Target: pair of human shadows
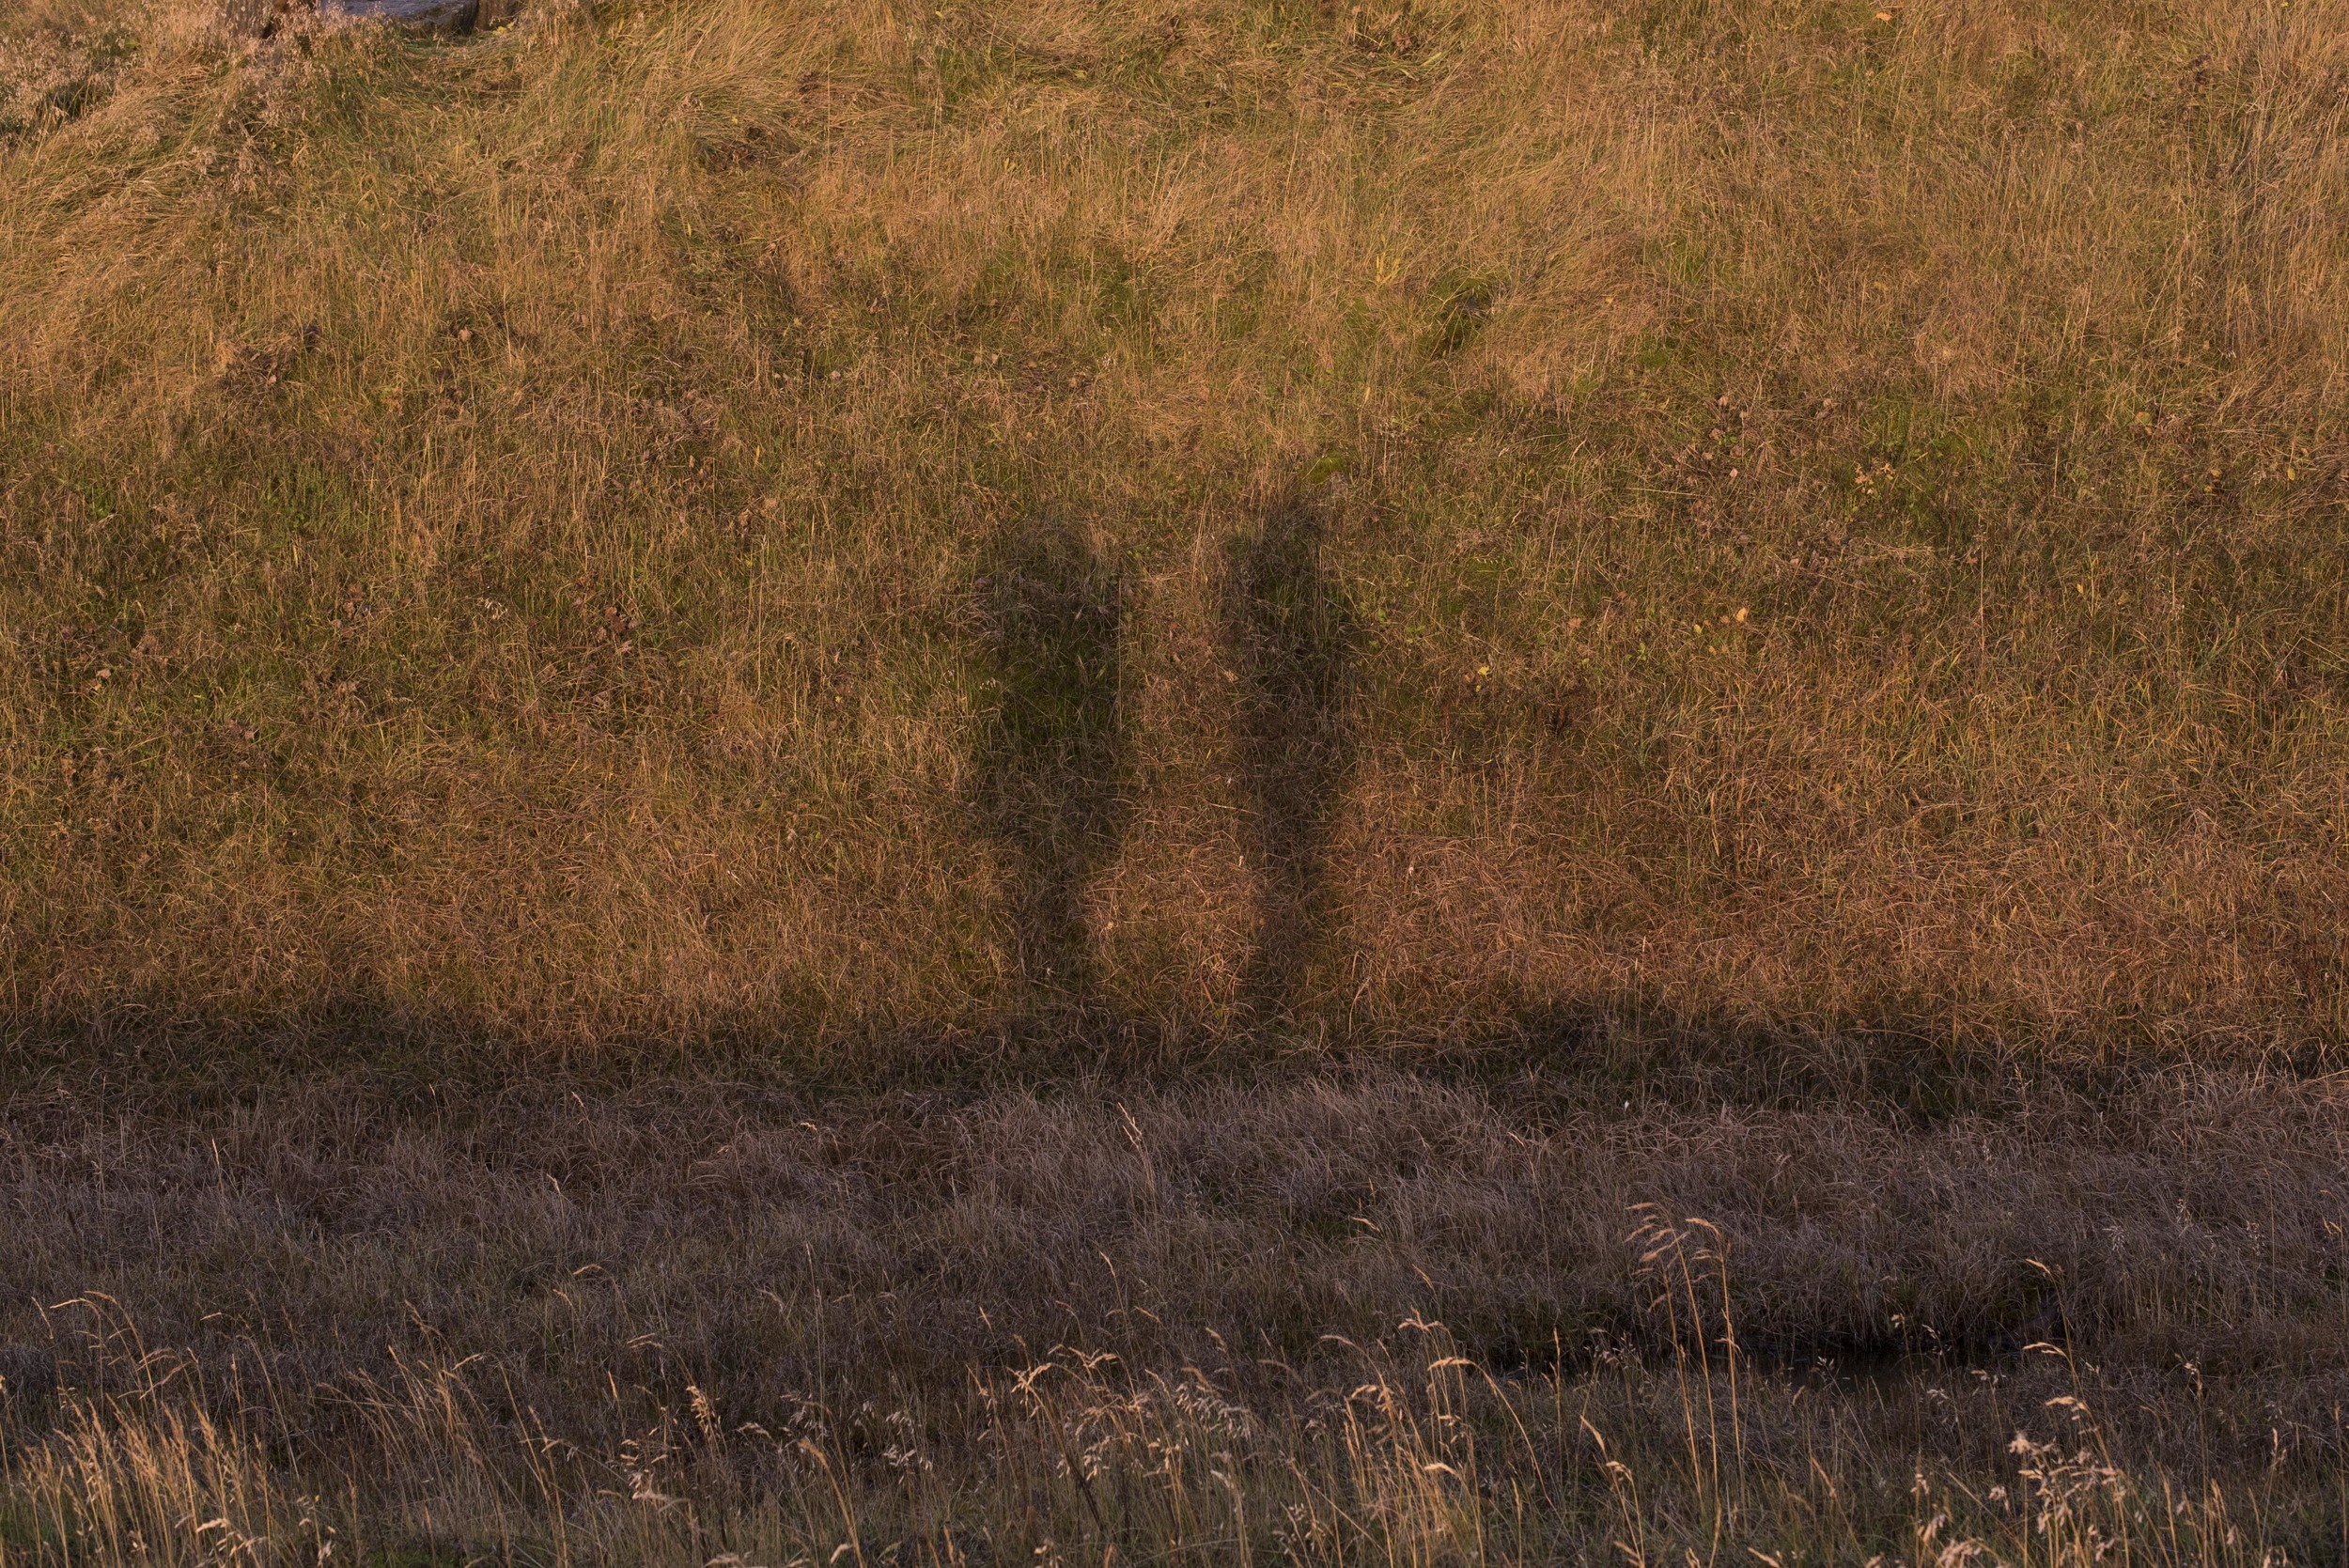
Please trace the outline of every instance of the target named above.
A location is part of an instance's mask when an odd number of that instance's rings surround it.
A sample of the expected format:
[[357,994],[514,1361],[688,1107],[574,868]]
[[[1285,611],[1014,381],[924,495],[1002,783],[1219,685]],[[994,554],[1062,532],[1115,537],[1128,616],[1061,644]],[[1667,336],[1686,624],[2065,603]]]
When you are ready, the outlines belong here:
[[[1124,599],[1120,572],[1079,529],[1065,521],[1036,520],[998,539],[981,577],[979,599],[995,699],[976,759],[976,802],[988,832],[1005,853],[1019,969],[1027,982],[1061,1004],[1090,1005],[1097,972],[1081,905],[1086,885],[1116,854],[1128,814],[1123,788],[1128,760],[1119,705]],[[1328,859],[1335,814],[1356,754],[1348,691],[1358,649],[1358,624],[1322,570],[1323,516],[1315,503],[1290,497],[1270,506],[1229,546],[1220,607],[1221,638],[1234,682],[1237,782],[1244,795],[1243,850],[1260,883],[1257,936],[1241,978],[1240,1005],[1252,1017],[1273,1019],[1294,1007],[1332,921]]]

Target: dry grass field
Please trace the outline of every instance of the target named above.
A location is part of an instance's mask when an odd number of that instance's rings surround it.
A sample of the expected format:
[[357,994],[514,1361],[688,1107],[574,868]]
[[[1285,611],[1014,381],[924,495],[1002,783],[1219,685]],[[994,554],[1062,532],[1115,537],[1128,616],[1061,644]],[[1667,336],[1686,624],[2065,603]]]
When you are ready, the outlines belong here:
[[1112,1563],[2349,1562],[2349,3],[2339,0],[537,0],[504,26],[440,36],[211,0],[0,1],[0,1562]]
[[1269,0],[976,6],[703,4],[553,13],[456,47],[292,23],[259,44],[224,45],[168,0],[26,0],[10,13],[0,227],[1,1006],[45,1032],[194,1024],[494,1038],[509,1050],[737,1039],[811,1054],[1081,1010],[1181,1050],[1250,1036],[1476,1039],[1534,1020],[1633,1016],[1803,1035],[1865,1026],[1978,1049],[2266,1055],[2341,1040],[2349,743],[2343,703],[2349,16],[2326,2],[2161,5],[1509,4],[1320,8]]
[[863,1098],[665,1078],[616,1094],[547,1079],[492,1089],[323,1080],[224,1101],[21,1094],[0,1150],[0,1333],[58,1358],[70,1383],[0,1449],[0,1561],[790,1563],[1280,1562],[1411,1564],[1776,1562],[2280,1564],[2338,1561],[2349,1541],[2348,1090],[2166,1079],[2085,1100],[2052,1097],[1904,1128],[1855,1109],[1622,1111],[1573,1079],[1455,1084],[1373,1069],[1277,1082]]

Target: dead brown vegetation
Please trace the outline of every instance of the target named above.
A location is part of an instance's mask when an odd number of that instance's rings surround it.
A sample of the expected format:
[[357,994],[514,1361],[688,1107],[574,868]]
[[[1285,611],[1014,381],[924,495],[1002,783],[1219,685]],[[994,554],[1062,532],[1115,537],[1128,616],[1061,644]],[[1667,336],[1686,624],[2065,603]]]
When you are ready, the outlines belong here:
[[0,1560],[245,1562],[1583,1561],[2263,1562],[2344,1554],[2341,1045],[2349,768],[2343,683],[2349,18],[2341,2],[1315,4],[1279,0],[551,4],[462,39],[329,24],[293,6],[240,30],[180,0],[31,0],[0,12]]
[[[1801,1032],[1884,1022],[1976,1046],[2263,1053],[2339,1040],[2343,870],[2341,288],[2343,20],[2330,4],[2004,6],[1402,6],[645,7],[559,12],[460,45],[326,28],[234,46],[131,0],[16,15],[0,208],[0,996],[14,1017],[75,1032],[106,1017],[287,1026],[318,1007],[543,1047],[753,1034],[799,1047],[983,1028],[1075,1003],[1168,1039],[1475,1036],[1550,1008]],[[21,107],[79,71],[71,116]]]
[[320,1528],[506,1560],[759,1549],[819,1559],[848,1540],[919,1561],[1167,1552],[1236,1561],[1235,1529],[1286,1531],[1295,1560],[1476,1561],[1602,1560],[1621,1538],[1659,1562],[1707,1537],[1818,1561],[1886,1553],[1924,1563],[1960,1539],[2000,1560],[2070,1560],[2032,1514],[2030,1469],[2065,1468],[2079,1519],[2162,1561],[2326,1553],[2344,1457],[2343,1126],[2338,1088],[2183,1080],[1900,1131],[1857,1111],[1600,1114],[1584,1085],[1466,1085],[1373,1072],[1347,1079],[975,1097],[821,1098],[676,1078],[617,1095],[553,1081],[487,1094],[357,1079],[285,1088],[243,1104],[54,1094],[11,1100],[0,1161],[0,1335],[54,1349],[74,1392],[54,1445],[30,1451],[0,1505],[25,1550],[72,1534],[33,1509],[145,1509],[144,1451],[225,1468],[253,1498],[207,1503],[281,1555],[310,1560]]

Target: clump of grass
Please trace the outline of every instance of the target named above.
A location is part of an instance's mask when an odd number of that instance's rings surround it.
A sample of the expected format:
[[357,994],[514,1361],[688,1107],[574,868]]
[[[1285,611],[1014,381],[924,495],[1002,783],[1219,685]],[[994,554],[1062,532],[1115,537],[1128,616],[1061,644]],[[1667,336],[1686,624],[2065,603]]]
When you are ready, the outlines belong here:
[[[459,43],[302,23],[235,40],[186,5],[49,0],[9,17],[0,171],[0,1003],[21,1030],[76,1036],[116,1019],[611,1049],[630,1041],[951,1040],[1045,1014],[1158,1042],[1487,1035],[1559,1017],[1648,1017],[1812,1036],[1858,1026],[2083,1058],[2145,1048],[2263,1055],[2341,1035],[2342,550],[2342,17],[2336,5],[1738,7],[1138,5],[555,6]],[[1007,633],[1004,572],[1076,543],[1111,618],[1034,615]],[[73,115],[23,109],[72,78]]]

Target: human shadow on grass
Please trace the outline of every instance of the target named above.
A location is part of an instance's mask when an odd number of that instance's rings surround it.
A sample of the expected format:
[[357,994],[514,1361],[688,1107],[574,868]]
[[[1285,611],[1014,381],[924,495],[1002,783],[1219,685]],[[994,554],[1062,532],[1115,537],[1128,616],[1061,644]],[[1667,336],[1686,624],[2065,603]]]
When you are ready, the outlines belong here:
[[1083,906],[1084,889],[1116,853],[1128,812],[1121,789],[1127,766],[1119,700],[1123,598],[1120,572],[1080,526],[1065,519],[1031,518],[1005,531],[990,548],[976,590],[987,660],[985,725],[976,753],[972,804],[1010,873],[1009,902],[1019,970],[1048,1010],[1092,1006],[1096,976]]
[[1236,680],[1235,737],[1239,780],[1247,803],[1242,831],[1248,862],[1259,877],[1257,939],[1241,978],[1241,1006],[1253,1018],[1268,1022],[1296,1011],[1336,915],[1330,885],[1330,840],[1357,751],[1351,691],[1361,642],[1359,622],[1322,567],[1325,517],[1318,503],[1291,494],[1276,501],[1229,547],[1222,604],[1222,636]]

